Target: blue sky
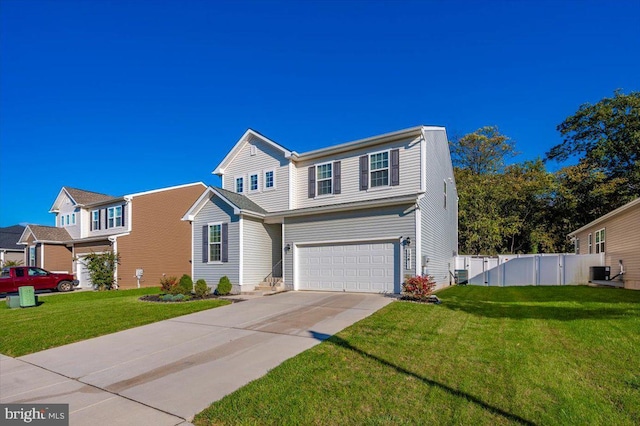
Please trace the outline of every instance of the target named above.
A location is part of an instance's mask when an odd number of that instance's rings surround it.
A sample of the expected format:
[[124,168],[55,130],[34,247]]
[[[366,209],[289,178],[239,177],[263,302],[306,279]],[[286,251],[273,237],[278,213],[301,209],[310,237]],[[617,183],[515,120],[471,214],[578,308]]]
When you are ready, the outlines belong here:
[[1,0],[0,17],[0,227],[29,222],[54,226],[54,217],[48,211],[63,185],[115,195],[121,195],[191,182],[220,183],[211,172],[249,126],[292,150],[302,152],[422,124],[445,125],[451,138],[494,124],[517,143],[518,161],[540,157],[561,139],[555,127],[585,102],[594,103],[621,88],[625,93],[640,90],[640,1],[219,1],[197,0]]

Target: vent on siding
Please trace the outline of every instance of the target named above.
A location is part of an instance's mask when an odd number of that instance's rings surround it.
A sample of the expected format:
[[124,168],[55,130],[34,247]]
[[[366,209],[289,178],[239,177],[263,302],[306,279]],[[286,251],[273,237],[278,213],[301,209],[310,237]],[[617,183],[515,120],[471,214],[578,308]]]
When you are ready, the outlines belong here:
[[251,145],[250,148],[250,155],[252,156],[256,155],[257,151],[257,147],[255,145]]

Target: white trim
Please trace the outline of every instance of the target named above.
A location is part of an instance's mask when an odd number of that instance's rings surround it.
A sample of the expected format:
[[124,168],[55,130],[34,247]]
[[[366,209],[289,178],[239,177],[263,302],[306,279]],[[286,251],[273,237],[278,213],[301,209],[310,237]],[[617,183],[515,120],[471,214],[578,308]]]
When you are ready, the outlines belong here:
[[[41,250],[40,257],[40,268],[45,269],[44,263],[45,257],[45,244],[40,243]],[[36,258],[37,256],[37,244],[36,247]]]
[[571,237],[596,225],[603,221],[604,221],[636,205],[640,204],[640,197],[608,213],[596,219],[582,227],[568,234]]
[[[242,287],[243,283],[243,278],[244,274],[243,267],[244,264],[243,259],[243,224],[244,220],[242,216],[240,216],[238,221],[239,223],[239,258],[238,262],[239,270],[239,274],[238,278],[239,282],[238,284]],[[229,246],[227,243],[227,254],[229,257]]]
[[[112,236],[114,237],[109,237],[109,240],[112,241],[112,245],[111,249],[112,253],[116,254],[117,256],[118,251],[117,249],[118,245],[117,236]],[[118,289],[119,286],[118,281],[118,262],[116,262],[115,261],[113,274],[114,274],[115,289]]]
[[197,185],[200,185],[206,188],[208,186],[201,182],[196,182],[169,187],[152,190],[125,195],[123,198],[132,198],[140,196],[152,194],[160,192],[169,191]]
[[[191,245],[191,277],[195,279],[195,228],[193,222],[190,222],[192,242]],[[202,246],[202,240],[201,242],[200,246],[201,244]]]
[[267,138],[251,129],[248,129],[234,145],[233,147],[219,164],[212,172],[212,174],[220,175],[220,176],[224,175],[226,166],[234,160],[237,155],[241,152],[245,144],[248,144],[251,139],[257,139],[269,145],[275,149],[283,153],[285,158],[290,158],[293,153],[285,148]]
[[[206,224],[207,228],[207,264],[222,264],[222,247],[223,243],[222,238],[222,226],[223,222],[210,222]],[[210,249],[211,243],[212,245],[211,239],[210,226],[220,225],[220,261],[211,260],[210,255],[211,254]],[[217,244],[219,243],[214,243]]]
[[415,259],[415,275],[418,276],[422,275],[422,230],[421,215],[422,215],[420,207],[417,203],[414,211],[415,223],[415,244],[416,248]]
[[426,174],[427,166],[427,158],[426,139],[423,132],[421,136],[420,147],[420,191],[426,192],[426,182],[427,178]]
[[[262,172],[263,183],[262,186],[262,190],[266,192],[268,191],[272,191],[276,190],[276,173],[275,169],[271,168],[269,169],[264,169]],[[270,171],[272,174],[272,185],[271,187],[267,187],[267,176],[266,176]]]
[[[325,162],[314,164],[315,180],[315,195],[314,199],[319,198],[323,198],[327,196],[333,195],[334,191],[334,187],[333,183],[334,177],[333,161],[325,161]],[[325,166],[330,165],[331,176],[328,178],[323,178],[322,181],[329,181],[331,185],[331,192],[324,194],[319,194],[319,185],[320,181],[319,176],[319,166]]]
[[285,267],[286,259],[286,254],[284,250],[285,245],[286,247],[285,236],[285,225],[283,222],[281,225],[281,247],[280,247],[282,263],[282,276],[283,284],[286,285],[286,271]]
[[[381,188],[386,188],[391,186],[391,157],[390,153],[391,149],[384,150],[367,153],[368,159],[368,190],[378,190]],[[387,174],[387,181],[386,185],[381,185],[373,186],[372,183],[373,181],[372,176],[372,172],[386,170],[384,168],[373,170],[371,164],[371,158],[373,155],[384,154],[385,152],[387,155],[387,168],[386,166]]]
[[361,238],[354,239],[334,240],[313,241],[303,242],[298,242],[292,243],[296,246],[303,246],[324,245],[347,244],[361,243],[376,242],[380,242],[391,241],[396,242],[400,241],[401,236],[387,236],[385,237]]
[[294,174],[295,172],[295,167],[292,161],[289,161],[288,168],[288,179],[289,177],[288,186],[289,184],[288,193],[289,191],[288,198],[289,196],[288,203],[288,209],[291,210],[295,208],[294,202],[295,200],[295,190],[296,186]]
[[[249,173],[248,176],[248,193],[256,193],[261,192],[260,183],[260,175],[259,171],[254,173]],[[256,189],[251,189],[252,183],[251,179],[255,175],[257,179],[256,184]]]
[[[247,193],[249,192],[245,186],[245,176],[243,175],[238,175],[234,177],[233,185],[233,189],[234,190],[230,191],[238,194],[242,194]],[[242,191],[238,193],[238,180],[242,178]]]

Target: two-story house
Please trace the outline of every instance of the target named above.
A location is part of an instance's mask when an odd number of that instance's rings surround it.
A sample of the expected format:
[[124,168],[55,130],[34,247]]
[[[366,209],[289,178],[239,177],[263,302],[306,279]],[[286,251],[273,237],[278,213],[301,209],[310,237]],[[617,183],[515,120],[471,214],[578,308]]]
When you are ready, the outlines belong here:
[[190,226],[180,219],[207,186],[199,182],[116,197],[68,187],[62,188],[50,210],[56,217],[56,226],[27,225],[20,239],[20,243],[25,246],[25,264],[55,271],[75,273],[80,281],[80,287],[91,288],[91,284],[84,259],[89,254],[111,250],[119,254],[120,262],[116,269],[116,277],[119,288],[136,288],[140,282],[141,286],[158,286],[161,276],[179,276],[191,270],[191,243]]
[[250,291],[267,277],[281,276],[286,289],[399,293],[406,275],[433,275],[439,287],[450,285],[457,251],[457,193],[446,132],[443,127],[420,126],[299,154],[250,129],[240,139],[213,172],[221,177],[222,188],[209,187],[182,219],[192,223],[192,276],[196,279],[203,278],[213,287],[224,274],[229,277],[236,292]]

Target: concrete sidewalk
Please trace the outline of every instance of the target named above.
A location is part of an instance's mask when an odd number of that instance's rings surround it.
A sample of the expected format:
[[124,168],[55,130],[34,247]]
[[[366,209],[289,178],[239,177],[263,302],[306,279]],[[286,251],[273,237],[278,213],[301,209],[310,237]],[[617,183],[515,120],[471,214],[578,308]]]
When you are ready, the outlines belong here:
[[196,414],[213,402],[256,379],[286,360],[314,346],[330,336],[376,311],[395,299],[381,295],[345,293],[288,292],[272,296],[257,298],[223,307],[200,312],[28,355],[15,359],[0,355],[0,403],[70,403],[70,425],[171,425],[188,424]]

